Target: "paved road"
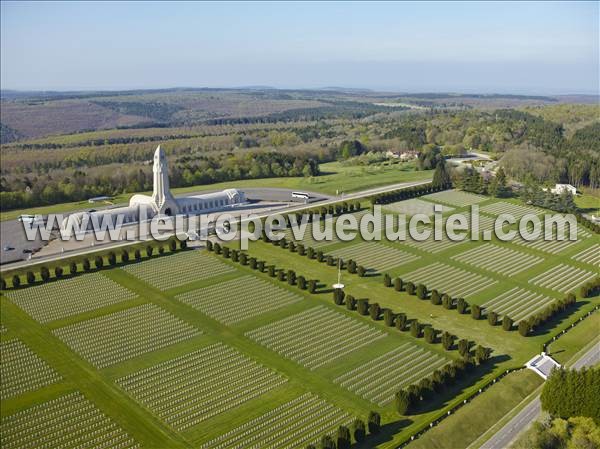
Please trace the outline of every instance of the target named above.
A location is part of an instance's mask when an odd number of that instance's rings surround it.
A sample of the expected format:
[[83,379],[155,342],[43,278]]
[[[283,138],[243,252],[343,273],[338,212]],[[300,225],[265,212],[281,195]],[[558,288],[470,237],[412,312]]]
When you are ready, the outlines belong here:
[[[540,397],[538,396],[524,408],[490,439],[481,446],[480,449],[501,449],[508,448],[512,442],[516,439],[518,435],[526,429],[539,415],[541,411],[541,404]],[[574,363],[571,368],[579,369],[586,366],[591,366],[600,363],[600,343],[595,345]]]
[[[28,241],[25,234],[22,223],[15,220],[8,220],[0,222],[0,264],[3,264],[26,260],[28,256],[22,250],[32,250],[36,251],[44,248],[44,244],[39,237],[34,241]],[[245,188],[241,189],[249,200],[254,201],[269,202],[276,201],[284,203],[304,202],[291,199],[291,189],[275,188]],[[325,194],[307,191],[311,196],[309,203],[327,200],[333,197]],[[127,204],[120,204],[100,207],[91,203],[89,208],[81,209],[81,212],[92,208],[99,210],[121,206],[125,206]],[[197,194],[202,194],[214,192],[209,190],[183,195],[177,195],[176,198],[180,198]],[[69,214],[80,211],[74,211],[67,214]],[[34,255],[34,259],[40,257]]]
[[[74,248],[63,254],[57,253],[45,255],[45,249],[41,254],[37,254],[29,261],[20,261],[4,265],[0,267],[0,271],[10,270],[22,266],[29,266],[35,264],[52,262],[62,258],[105,250],[111,248],[115,248],[133,243],[132,241],[126,242],[121,241],[99,244],[91,248],[89,241],[80,242],[81,247]],[[290,212],[307,207],[304,203],[299,204],[290,202],[291,189],[263,188],[242,189],[239,190],[247,191],[251,198],[267,198],[282,201],[281,207],[272,208],[267,212],[263,214],[257,212],[257,216],[261,217],[284,212]],[[356,199],[400,188],[414,186],[431,182],[431,180],[418,181],[399,183],[338,196],[330,196],[309,192],[315,196],[318,200],[317,204],[321,205],[325,205],[344,200]]]

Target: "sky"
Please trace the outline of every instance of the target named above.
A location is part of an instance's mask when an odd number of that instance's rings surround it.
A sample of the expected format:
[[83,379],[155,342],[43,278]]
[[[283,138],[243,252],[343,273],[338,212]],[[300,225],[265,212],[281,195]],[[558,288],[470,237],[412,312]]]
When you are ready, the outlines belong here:
[[107,90],[175,87],[215,87],[268,86],[280,88],[305,88],[338,87],[411,92],[440,92],[546,94],[599,93],[599,2],[285,2],[228,2],[224,3],[160,2],[1,2],[0,83],[2,89],[37,90]]

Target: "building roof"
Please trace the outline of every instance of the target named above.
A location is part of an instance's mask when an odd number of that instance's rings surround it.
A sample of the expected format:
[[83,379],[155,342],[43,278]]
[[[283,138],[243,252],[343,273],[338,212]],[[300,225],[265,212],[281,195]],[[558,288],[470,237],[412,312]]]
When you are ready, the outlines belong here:
[[527,362],[525,367],[532,370],[542,377],[543,379],[547,379],[553,369],[561,367],[562,366],[557,362],[550,356],[543,352],[539,355],[537,355]]

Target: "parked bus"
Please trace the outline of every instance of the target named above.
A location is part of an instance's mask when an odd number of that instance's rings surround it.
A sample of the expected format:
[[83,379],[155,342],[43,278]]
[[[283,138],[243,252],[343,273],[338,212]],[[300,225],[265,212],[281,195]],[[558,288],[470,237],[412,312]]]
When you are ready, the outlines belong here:
[[291,197],[294,198],[306,200],[307,200],[311,197],[306,193],[302,192],[292,192]]

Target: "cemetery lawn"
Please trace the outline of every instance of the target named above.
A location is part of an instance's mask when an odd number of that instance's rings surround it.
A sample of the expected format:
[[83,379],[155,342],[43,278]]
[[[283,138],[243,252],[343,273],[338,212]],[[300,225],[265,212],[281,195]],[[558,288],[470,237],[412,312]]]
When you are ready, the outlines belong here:
[[[561,285],[547,284],[542,276],[562,264],[577,268],[579,275],[595,271],[595,266],[576,257],[600,240],[593,234],[572,245],[560,248],[558,254],[513,243],[477,241],[445,246],[442,251],[395,242],[335,242],[321,249],[326,253],[352,249],[352,245],[361,245],[355,257],[375,266],[364,277],[342,272],[346,293],[406,314],[410,318],[493,349],[491,360],[426,402],[414,415],[398,416],[390,402],[369,400],[372,395],[355,393],[341,381],[343,375],[400,348],[427,361],[459,358],[458,351],[444,351],[440,343],[431,344],[354,312],[333,303],[330,286],[337,281],[337,268],[262,241],[250,243],[249,254],[269,264],[319,281],[318,293],[312,294],[207,251],[192,250],[159,256],[122,267],[106,268],[92,274],[80,274],[74,280],[100,275],[113,282],[96,282],[97,292],[86,281],[69,288],[69,278],[1,294],[1,342],[21,341],[60,375],[61,381],[2,400],[1,420],[28,408],[78,391],[142,447],[197,448],[244,424],[278,408],[310,393],[327,403],[332,415],[322,415],[325,406],[307,415],[317,438],[355,416],[365,420],[372,409],[382,414],[382,432],[363,447],[392,448],[443,415],[497,375],[521,366],[541,349],[542,343],[600,303],[600,298],[579,299],[576,309],[541,327],[529,338],[473,318],[383,286],[383,272],[398,277],[437,264],[452,268],[458,276],[472,276],[450,288],[464,288],[479,279],[481,290],[467,290],[469,304],[484,304],[510,290],[520,288],[553,300],[562,298]],[[506,376],[455,414],[443,421],[415,445],[441,434],[450,447],[465,447],[539,385],[539,380],[533,372],[522,371]],[[509,275],[497,264],[478,265],[469,251],[484,245],[502,245],[510,250],[505,257],[535,256],[525,269]],[[550,347],[560,360],[583,349],[598,321],[598,314],[585,320]],[[210,384],[176,366],[194,366],[196,352],[225,345],[230,358],[215,358]],[[240,403],[240,391],[221,387],[230,377],[241,382],[253,382]],[[426,362],[415,372],[398,369],[398,381],[412,382],[412,375],[428,376]],[[443,280],[424,270],[429,289]],[[256,297],[256,286],[270,283],[269,294]],[[296,438],[295,432],[284,427],[278,438]],[[19,296],[28,295],[49,299],[32,304]],[[215,398],[214,405],[201,405],[206,398]],[[505,199],[503,209],[519,202]],[[532,310],[529,302],[522,303],[522,310]],[[124,343],[113,336],[123,332]],[[277,296],[286,302],[277,306]],[[467,422],[472,431],[461,429]],[[153,397],[155,390],[165,396]],[[132,294],[122,294],[123,286]],[[366,371],[365,377],[378,371]],[[488,199],[481,206],[495,202]]]

